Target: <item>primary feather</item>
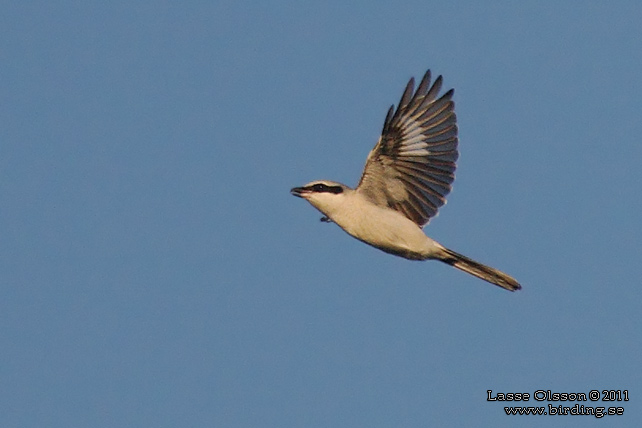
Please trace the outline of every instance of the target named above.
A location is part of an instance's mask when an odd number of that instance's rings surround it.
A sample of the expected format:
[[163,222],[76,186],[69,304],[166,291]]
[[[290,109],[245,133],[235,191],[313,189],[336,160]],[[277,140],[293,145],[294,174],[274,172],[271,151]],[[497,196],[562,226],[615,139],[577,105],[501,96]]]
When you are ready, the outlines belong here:
[[428,223],[446,201],[446,197],[451,189],[458,156],[458,143],[456,117],[452,98],[454,91],[450,90],[437,99],[442,83],[442,76],[438,77],[431,86],[431,72],[427,71],[415,92],[414,89],[414,77],[409,80],[396,110],[391,106],[384,122],[382,134],[373,150],[369,154],[357,190],[377,205],[391,208],[400,212],[421,227]]

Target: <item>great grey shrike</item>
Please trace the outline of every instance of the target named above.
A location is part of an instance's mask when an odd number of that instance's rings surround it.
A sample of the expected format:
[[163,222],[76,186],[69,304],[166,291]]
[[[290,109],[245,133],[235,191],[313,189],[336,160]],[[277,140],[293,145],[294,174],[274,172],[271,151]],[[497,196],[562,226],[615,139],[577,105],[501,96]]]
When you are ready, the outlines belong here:
[[391,106],[386,116],[380,138],[368,157],[358,186],[354,189],[340,183],[324,180],[316,181],[291,189],[291,193],[306,200],[324,215],[321,220],[335,223],[350,235],[372,246],[389,253],[412,260],[425,260],[436,259],[510,291],[521,289],[520,284],[511,276],[448,249],[424,234],[422,229],[445,203],[453,181],[458,157],[458,134],[452,89],[439,97],[443,79],[440,75],[431,86],[431,74],[429,69],[414,92],[414,77],[408,83],[396,110]]

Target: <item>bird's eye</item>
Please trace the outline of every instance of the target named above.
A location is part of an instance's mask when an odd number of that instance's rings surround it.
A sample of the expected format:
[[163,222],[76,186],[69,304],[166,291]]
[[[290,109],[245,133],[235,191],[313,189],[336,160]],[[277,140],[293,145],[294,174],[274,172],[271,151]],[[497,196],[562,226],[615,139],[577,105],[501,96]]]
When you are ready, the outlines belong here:
[[338,194],[343,192],[343,188],[340,186],[334,186],[336,185],[330,186],[329,185],[322,183],[317,183],[308,187],[306,187],[310,190],[317,193],[329,193]]

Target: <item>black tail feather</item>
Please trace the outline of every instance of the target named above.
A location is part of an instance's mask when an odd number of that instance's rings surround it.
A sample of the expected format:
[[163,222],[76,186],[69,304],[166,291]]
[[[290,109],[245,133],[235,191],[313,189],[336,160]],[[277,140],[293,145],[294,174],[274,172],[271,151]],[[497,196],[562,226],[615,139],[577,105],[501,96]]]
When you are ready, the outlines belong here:
[[498,270],[485,265],[446,248],[443,248],[443,253],[437,256],[439,260],[486,281],[493,284],[508,290],[513,291],[521,289],[521,285],[512,277]]

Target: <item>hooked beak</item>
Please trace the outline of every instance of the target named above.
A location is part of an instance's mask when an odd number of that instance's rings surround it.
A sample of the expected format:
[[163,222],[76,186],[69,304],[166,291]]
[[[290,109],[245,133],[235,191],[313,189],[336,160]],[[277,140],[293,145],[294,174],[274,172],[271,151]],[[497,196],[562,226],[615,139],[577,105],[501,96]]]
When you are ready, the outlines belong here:
[[302,187],[295,187],[290,190],[291,194],[295,196],[303,198],[305,194],[309,193],[309,190],[306,189]]

